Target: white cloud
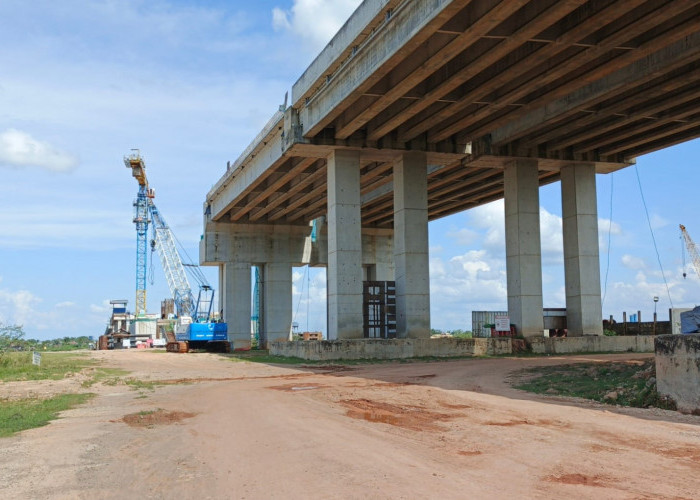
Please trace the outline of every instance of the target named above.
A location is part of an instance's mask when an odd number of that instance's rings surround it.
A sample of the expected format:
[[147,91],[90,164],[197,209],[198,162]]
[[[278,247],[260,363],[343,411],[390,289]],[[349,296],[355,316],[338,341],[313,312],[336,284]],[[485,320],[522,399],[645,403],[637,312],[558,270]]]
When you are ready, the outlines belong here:
[[133,245],[134,233],[130,208],[126,206],[122,211],[97,208],[88,209],[72,205],[79,198],[74,196],[73,203],[69,200],[54,200],[54,204],[36,203],[26,206],[19,212],[0,211],[0,226],[2,230],[0,237],[0,248],[54,248],[58,247],[75,248],[106,249]]
[[37,140],[27,133],[16,129],[10,128],[0,134],[0,166],[21,167],[38,167],[57,172],[64,172],[72,170],[79,164],[75,156],[60,150],[45,142]]
[[653,214],[650,218],[650,222],[652,227],[654,230],[663,228],[667,226],[671,223],[666,219],[657,214]]
[[111,307],[109,299],[104,299],[101,304],[91,304],[89,307],[90,311],[94,313],[105,314],[109,314],[111,311]]
[[563,264],[563,240],[562,217],[548,212],[545,208],[540,208],[540,218],[541,250],[544,265],[553,264]]
[[447,233],[447,236],[455,240],[458,245],[466,246],[470,245],[476,241],[479,236],[477,232],[467,228],[462,228],[462,229],[451,231]]
[[41,302],[41,299],[28,290],[13,291],[5,289],[0,289],[0,319],[5,323],[10,323],[22,325],[27,324],[35,319],[35,306]]
[[68,308],[75,307],[76,305],[76,303],[71,301],[62,301],[64,302],[60,302],[55,305],[56,308]]
[[637,270],[646,269],[646,264],[643,259],[629,254],[622,255],[621,261],[624,266],[629,269]]
[[285,10],[277,7],[272,10],[272,24],[274,29],[278,31],[287,31],[297,36],[310,46],[310,50],[319,50],[330,41],[361,2],[361,0],[294,0],[294,4],[290,10]]
[[608,232],[613,235],[618,235],[622,234],[622,229],[620,225],[612,220],[612,225],[610,219],[602,218],[598,218],[598,224],[599,232],[603,233],[607,236]]

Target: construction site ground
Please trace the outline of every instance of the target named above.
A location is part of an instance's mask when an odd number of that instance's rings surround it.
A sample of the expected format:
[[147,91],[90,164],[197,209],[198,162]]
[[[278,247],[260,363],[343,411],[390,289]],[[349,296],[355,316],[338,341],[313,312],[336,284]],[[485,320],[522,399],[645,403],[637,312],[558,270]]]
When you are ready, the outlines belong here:
[[43,397],[66,392],[95,392],[95,398],[47,425],[0,440],[0,498],[72,498],[235,499],[532,498],[698,498],[700,490],[700,418],[659,409],[630,409],[573,399],[534,395],[513,389],[509,383],[519,370],[540,365],[649,358],[641,354],[476,359],[430,362],[348,365],[277,365],[241,362],[216,354],[176,354],[139,350],[89,352],[105,366],[130,372],[87,387],[81,385],[89,373],[58,381],[0,382],[0,391],[5,398]]

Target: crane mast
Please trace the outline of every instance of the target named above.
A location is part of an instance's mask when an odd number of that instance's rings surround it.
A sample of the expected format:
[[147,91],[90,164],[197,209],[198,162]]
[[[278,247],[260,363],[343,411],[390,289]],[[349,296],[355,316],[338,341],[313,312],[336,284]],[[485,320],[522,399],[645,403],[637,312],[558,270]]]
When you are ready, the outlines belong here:
[[136,226],[137,239],[136,250],[136,281],[135,312],[137,316],[145,315],[147,311],[146,291],[147,261],[147,239],[149,223],[149,206],[154,195],[153,190],[149,188],[145,172],[145,165],[138,151],[124,157],[125,166],[132,169],[132,174],[139,184],[139,189],[136,200],[134,202],[135,213],[133,221]]
[[[687,231],[684,225],[681,224],[679,227],[687,249],[693,263],[694,269],[700,278],[700,256],[697,249],[695,244],[690,236]],[[685,272],[684,275],[685,278]]]

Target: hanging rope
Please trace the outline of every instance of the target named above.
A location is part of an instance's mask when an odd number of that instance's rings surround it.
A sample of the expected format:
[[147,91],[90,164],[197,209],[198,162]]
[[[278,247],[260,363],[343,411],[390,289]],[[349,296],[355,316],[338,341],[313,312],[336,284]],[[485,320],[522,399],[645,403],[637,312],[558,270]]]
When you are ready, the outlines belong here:
[[661,270],[662,275],[665,285],[671,308],[673,308],[673,303],[671,298],[670,291],[665,275],[658,250],[657,244],[651,224],[647,206],[645,200],[643,192],[640,178],[637,165],[635,165],[635,171],[638,182],[639,189],[645,212],[656,254],[658,263]]
[[[306,279],[306,275],[308,272],[309,265],[308,267],[308,264],[305,268],[305,272],[304,276],[302,280],[302,287],[301,289],[299,298],[296,309],[293,319],[293,323],[297,321],[296,320],[303,295],[304,287]],[[308,322],[308,318],[307,316],[307,320]]]
[[607,260],[604,285],[604,290],[602,302],[602,307],[604,307],[606,297],[607,293],[607,288],[610,265],[611,243],[611,238],[613,219],[613,204],[614,182],[614,172],[610,174],[611,183],[610,184],[610,202],[609,225],[608,235],[607,252]]
[[[309,317],[310,295],[310,288],[311,282],[310,271],[308,272],[307,291],[307,312],[306,317],[307,321],[306,330],[308,332],[310,331],[309,326]],[[308,264],[307,267],[308,269]]]
[[150,263],[148,271],[149,277],[149,283],[154,286],[154,272],[153,259],[153,255],[155,250],[155,246],[151,245],[150,259]]
[[681,243],[681,249],[682,269],[682,273],[684,280],[687,276],[686,269],[685,246],[685,243],[683,239],[683,235],[682,234],[678,237]]

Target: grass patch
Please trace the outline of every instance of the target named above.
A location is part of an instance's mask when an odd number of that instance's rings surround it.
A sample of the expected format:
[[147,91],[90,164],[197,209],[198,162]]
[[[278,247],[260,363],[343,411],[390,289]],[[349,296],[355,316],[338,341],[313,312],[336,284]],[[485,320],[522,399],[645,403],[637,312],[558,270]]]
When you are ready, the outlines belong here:
[[656,407],[667,409],[675,409],[673,403],[660,396],[656,390],[654,360],[648,360],[641,363],[618,362],[598,363],[581,363],[548,367],[539,367],[521,371],[515,376],[519,379],[513,384],[515,388],[538,394],[544,394],[589,399],[604,403],[641,408]]
[[85,394],[66,394],[47,399],[29,399],[14,401],[3,401],[0,407],[0,437],[8,437],[18,432],[29,429],[43,426],[57,418],[59,413],[72,408],[83,403],[95,395],[86,392]]
[[96,365],[97,361],[87,358],[84,354],[72,353],[42,353],[41,366],[32,365],[32,352],[11,352],[0,355],[0,381],[46,380],[58,380],[79,372],[84,369]]
[[120,377],[128,374],[129,372],[125,370],[114,368],[105,368],[99,367],[92,370],[94,370],[91,374],[91,378],[81,383],[82,387],[90,387],[96,383],[100,383],[111,386],[117,385]]
[[157,381],[142,380],[134,378],[128,378],[124,379],[124,383],[129,386],[133,389],[139,391],[155,391],[155,387],[166,385]]

